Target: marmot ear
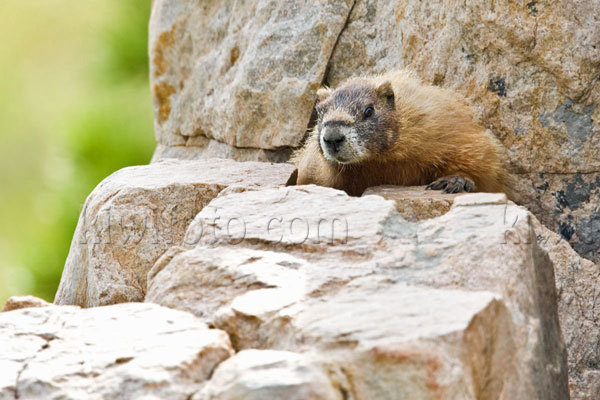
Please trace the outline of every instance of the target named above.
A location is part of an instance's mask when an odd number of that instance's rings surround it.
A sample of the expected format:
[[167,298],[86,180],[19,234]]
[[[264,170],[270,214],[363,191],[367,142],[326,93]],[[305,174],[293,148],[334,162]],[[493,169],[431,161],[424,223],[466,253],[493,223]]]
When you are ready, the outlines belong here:
[[319,102],[321,102],[325,100],[331,95],[332,91],[331,89],[326,87],[321,87],[323,88],[318,89],[316,94],[317,94],[318,103]]
[[395,102],[394,94],[392,86],[390,81],[386,81],[378,86],[376,89],[376,93],[378,97],[386,100],[389,105],[394,106]]

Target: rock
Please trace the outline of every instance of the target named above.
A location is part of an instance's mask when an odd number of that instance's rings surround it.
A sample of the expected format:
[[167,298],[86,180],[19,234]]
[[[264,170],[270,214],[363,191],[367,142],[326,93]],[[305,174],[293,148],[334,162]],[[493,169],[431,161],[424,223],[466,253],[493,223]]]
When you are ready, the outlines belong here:
[[25,308],[36,307],[43,307],[51,305],[51,304],[42,299],[38,298],[34,296],[13,296],[7,300],[3,307],[2,312],[17,310]]
[[88,309],[66,306],[53,306],[41,308],[32,308],[0,314],[0,364],[2,368],[0,383],[0,399],[114,399],[118,398],[137,399],[187,399],[200,389],[218,364],[233,354],[229,339],[223,331],[211,329],[190,314],[149,304],[132,303]]
[[[233,315],[222,314],[216,324],[231,330],[243,346],[252,339],[276,348],[290,348],[321,353],[333,369],[339,369],[347,382],[341,387],[349,398],[397,399],[402,398],[480,398],[487,380],[490,387],[491,398],[497,396],[511,373],[509,366],[515,357],[516,347],[510,331],[510,317],[505,305],[490,293],[424,289],[400,284],[391,284],[364,277],[339,290],[277,310],[262,306],[267,297],[252,291],[232,303]],[[472,372],[478,369],[489,371],[487,376],[478,376]],[[256,335],[246,336],[251,330],[253,319]],[[466,397],[473,389],[477,393],[472,397]],[[490,352],[482,357],[484,347]]]
[[[350,197],[339,191],[312,185],[222,194],[201,211],[188,228],[183,243],[151,270],[147,300],[193,312],[212,326],[227,331],[236,349],[270,349],[308,354],[325,361],[330,375],[336,370],[348,398],[520,398],[563,399],[568,397],[566,354],[558,322],[552,263],[536,243],[529,212],[507,201],[503,194],[476,194],[459,196],[446,215],[411,223],[395,212],[395,203],[376,196]],[[341,220],[343,229],[335,232],[316,229],[320,221]],[[293,221],[307,228],[289,233]],[[275,217],[281,225],[269,226]]]
[[412,187],[394,186],[380,186],[368,188],[362,195],[377,195],[389,200],[393,200],[400,215],[405,219],[409,221],[416,221],[426,219],[434,218],[442,215],[449,211],[455,198],[464,194],[463,193],[449,194],[438,191],[433,191],[425,192],[421,186]]
[[[543,224],[561,235],[582,256],[600,265],[600,173],[576,173],[548,174],[542,173],[520,175],[523,179],[519,183],[521,197],[515,200],[528,205]],[[536,199],[532,203],[529,199]]]
[[534,219],[533,224],[537,237],[537,242],[548,254],[554,265],[558,298],[558,313],[563,336],[568,350],[569,372],[572,400],[580,400],[596,398],[600,398],[600,305],[598,301],[600,297],[600,264],[595,264],[579,256],[562,237],[546,228],[538,221]]
[[268,350],[243,350],[219,365],[210,381],[192,400],[285,400],[342,400],[346,398],[342,392],[334,387],[328,376],[317,363],[306,356],[292,352]]
[[[600,370],[595,366],[600,365],[600,312],[595,300],[600,298],[600,266],[578,255],[564,239],[541,224],[539,220],[532,216],[531,223],[536,236],[537,243],[548,255],[554,267],[558,299],[558,312],[561,329],[567,347],[569,364],[569,376],[572,400],[594,398],[591,393],[600,393]],[[441,213],[447,212],[447,203],[457,202],[464,205],[470,196],[456,195],[445,195],[417,188],[389,187],[370,188],[365,194],[376,194],[395,201],[398,210],[403,217],[410,220],[417,220],[436,217]],[[499,195],[489,195],[492,200]]]
[[302,259],[282,253],[278,253],[241,248],[207,248],[201,247],[186,251],[182,248],[173,247],[165,255],[165,260],[157,263],[148,275],[149,285],[145,301],[190,312],[201,318],[208,324],[214,324],[214,314],[223,306],[227,305],[238,296],[254,289],[268,288],[272,292],[277,288],[284,288],[286,292],[279,290],[271,305],[288,304],[296,300],[306,293],[304,276],[294,269],[307,263]]
[[[374,196],[352,198],[340,191],[311,185],[299,187],[290,186],[282,190],[228,193],[214,199],[191,223],[182,242],[183,247],[172,247],[154,266],[149,273],[146,300],[193,313],[211,324],[216,310],[250,288],[270,288],[280,286],[282,282],[295,282],[295,289],[285,286],[285,293],[277,292],[271,304],[278,304],[306,291],[302,276],[293,270],[302,265],[312,268],[304,258],[308,257],[311,264],[319,264],[316,283],[310,284],[316,290],[323,281],[334,282],[364,273],[361,262],[370,259],[383,240],[382,226],[395,211],[393,202]],[[339,265],[340,261],[358,263],[340,270],[328,269]],[[365,209],[373,211],[370,219],[363,218],[358,211]],[[316,195],[320,202],[318,208],[306,206],[314,203]],[[300,252],[303,258],[294,257],[294,252]],[[238,271],[232,270],[233,265],[239,267]],[[276,254],[270,250],[280,250]]]
[[316,97],[315,94],[323,79],[330,55],[351,8],[351,0],[300,3],[296,1],[253,0],[243,3],[214,1],[199,3],[188,0],[156,0],[153,5],[149,37],[151,83],[154,100],[156,135],[159,143],[169,146],[182,146],[190,137],[203,136],[240,148],[275,149],[282,147],[298,146],[307,128]]
[[199,161],[186,161],[168,160],[146,166],[130,167],[116,172],[99,184],[86,201],[77,226],[55,300],[55,304],[73,304],[85,307],[144,300],[147,273],[156,261],[168,248],[181,242],[184,233],[189,223],[199,211],[224,189],[234,186],[242,190],[246,188],[285,186],[296,169],[288,164],[248,163],[239,163],[229,160],[212,159]]
[[151,162],[155,162],[171,158],[185,160],[198,160],[214,158],[221,158],[232,159],[238,161],[280,162],[285,162],[291,157],[291,149],[287,148],[279,150],[269,150],[246,148],[237,148],[212,139],[208,139],[203,136],[191,138],[187,142],[193,142],[194,146],[188,143],[186,146],[167,146],[158,143]]
[[[326,359],[330,369],[345,369],[347,374],[362,377],[346,383],[338,390],[358,398],[429,398],[439,391],[469,391],[464,376],[470,376],[472,368],[488,368],[495,377],[482,377],[478,385],[484,385],[483,379],[502,380],[508,373],[506,365],[513,361],[515,350],[510,329],[509,314],[504,304],[489,293],[423,289],[402,285],[392,285],[368,279],[354,280],[350,288],[331,282],[333,278],[318,280],[326,271],[307,272],[307,263],[279,253],[233,248],[224,250],[199,247],[181,255],[180,260],[174,261],[153,280],[149,295],[155,286],[163,289],[149,300],[202,312],[202,316],[209,322],[229,331],[237,348],[270,347],[309,351],[332,349],[345,349],[321,356]],[[214,398],[207,395],[196,399],[225,398],[294,398],[295,387],[284,389],[289,383],[280,377],[290,375],[271,371],[272,381],[253,380],[254,374],[238,367],[224,379],[219,377],[220,368],[230,371],[224,362],[217,370],[209,386]],[[432,366],[455,357],[457,353],[469,354],[470,361],[437,367],[432,380],[445,382],[445,389],[424,390]],[[262,393],[266,388],[282,390],[280,397],[272,397]],[[213,320],[218,305],[208,308],[200,299],[209,299],[222,307]],[[488,359],[480,356],[483,346],[494,355]],[[250,391],[246,382],[257,382],[263,385]],[[321,379],[311,377],[313,386],[322,387]],[[385,381],[385,394],[375,383]],[[380,363],[385,365],[371,372],[370,367]],[[182,287],[193,275],[195,283]],[[167,282],[170,276],[171,284],[165,288],[160,285]],[[339,266],[333,273],[345,273]],[[388,369],[394,370],[390,375],[385,374]],[[345,398],[340,396],[314,398]]]
[[[234,193],[221,196],[210,203],[210,207],[204,209],[195,217],[185,235],[183,243],[188,246],[195,246],[199,244],[220,245],[228,244],[235,245],[242,243],[258,248],[270,250],[277,248],[292,252],[297,248],[307,251],[341,255],[343,259],[368,257],[382,244],[382,224],[395,212],[393,202],[385,200],[377,196],[367,196],[360,198],[353,198],[340,191],[313,185],[285,187],[281,189]],[[370,218],[364,218],[360,210],[371,210]],[[344,243],[343,252],[336,247],[336,243]],[[315,203],[315,199],[319,199],[319,203]]]

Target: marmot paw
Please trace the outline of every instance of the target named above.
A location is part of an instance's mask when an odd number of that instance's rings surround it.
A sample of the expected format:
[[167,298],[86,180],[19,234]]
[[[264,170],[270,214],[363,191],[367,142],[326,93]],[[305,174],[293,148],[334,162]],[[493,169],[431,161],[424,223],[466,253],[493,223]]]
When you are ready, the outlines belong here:
[[463,191],[468,192],[472,192],[475,187],[473,180],[459,175],[452,175],[439,178],[426,186],[426,189],[433,190],[441,190],[445,193],[457,193]]

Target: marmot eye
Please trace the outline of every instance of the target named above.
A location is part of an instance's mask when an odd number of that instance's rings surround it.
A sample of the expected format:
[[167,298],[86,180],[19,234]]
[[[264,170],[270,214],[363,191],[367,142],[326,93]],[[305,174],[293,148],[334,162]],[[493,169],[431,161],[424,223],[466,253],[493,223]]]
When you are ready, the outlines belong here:
[[374,111],[373,107],[368,107],[364,110],[363,115],[365,119],[371,117],[373,115]]

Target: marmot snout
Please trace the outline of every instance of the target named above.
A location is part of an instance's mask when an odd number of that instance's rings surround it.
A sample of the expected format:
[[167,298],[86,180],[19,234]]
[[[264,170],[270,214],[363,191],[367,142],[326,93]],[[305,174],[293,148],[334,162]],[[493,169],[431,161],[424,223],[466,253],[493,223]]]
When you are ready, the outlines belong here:
[[311,183],[342,189],[352,195],[360,195],[367,187],[385,184],[406,185],[427,185],[431,189],[441,189],[446,192],[475,191],[504,192],[508,175],[503,167],[500,148],[496,140],[474,122],[472,110],[461,96],[445,89],[424,85],[406,70],[371,78],[356,78],[348,80],[335,90],[323,88],[318,91],[317,124],[304,147],[295,154],[294,160],[299,170],[298,185]]

